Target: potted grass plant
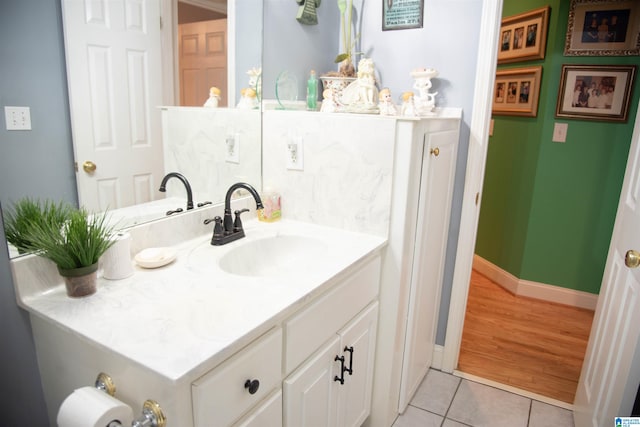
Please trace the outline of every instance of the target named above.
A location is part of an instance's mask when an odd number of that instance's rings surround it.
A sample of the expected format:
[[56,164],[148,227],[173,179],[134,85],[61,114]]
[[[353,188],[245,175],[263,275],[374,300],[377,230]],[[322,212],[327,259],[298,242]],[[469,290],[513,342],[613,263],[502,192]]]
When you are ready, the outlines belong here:
[[[114,242],[112,238],[113,226],[109,224],[106,212],[98,214],[91,214],[84,208],[76,208],[65,204],[55,205],[50,202],[35,205],[40,207],[39,215],[37,210],[29,210],[30,218],[21,217],[17,218],[24,224],[23,241],[22,245],[24,249],[50,260],[57,266],[58,271],[65,281],[67,294],[72,297],[80,297],[90,295],[96,292],[98,263],[99,259]],[[56,206],[56,210],[63,219],[57,216],[54,221],[49,219],[47,207]]]

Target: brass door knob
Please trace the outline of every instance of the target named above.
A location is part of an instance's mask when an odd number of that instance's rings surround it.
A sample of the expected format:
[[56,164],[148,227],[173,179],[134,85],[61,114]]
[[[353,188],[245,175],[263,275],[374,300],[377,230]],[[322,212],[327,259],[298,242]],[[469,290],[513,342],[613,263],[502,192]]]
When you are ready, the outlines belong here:
[[440,151],[439,148],[436,147],[434,150],[434,148],[430,149],[430,154],[431,154],[437,157],[438,156]]
[[91,161],[85,161],[83,164],[83,170],[87,173],[91,173],[95,172],[96,168],[97,168],[96,164]]
[[637,268],[640,264],[640,252],[639,252],[635,250],[629,250],[626,252],[625,259],[625,265],[630,268]]

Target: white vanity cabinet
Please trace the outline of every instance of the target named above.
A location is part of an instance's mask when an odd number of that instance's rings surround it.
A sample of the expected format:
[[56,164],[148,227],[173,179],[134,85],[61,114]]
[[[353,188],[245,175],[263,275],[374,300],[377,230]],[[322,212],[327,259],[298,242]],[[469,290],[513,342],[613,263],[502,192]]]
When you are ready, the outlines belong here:
[[283,387],[285,411],[284,426],[293,427],[315,426],[338,427],[356,427],[362,424],[370,412],[376,332],[378,313],[378,302],[371,305],[327,342],[319,351],[284,381]]
[[285,355],[285,371],[288,375],[283,384],[284,426],[294,427],[315,426],[360,426],[370,412],[378,312],[377,296],[379,287],[380,257],[376,257],[368,262],[325,295],[307,306],[285,323],[286,350]]

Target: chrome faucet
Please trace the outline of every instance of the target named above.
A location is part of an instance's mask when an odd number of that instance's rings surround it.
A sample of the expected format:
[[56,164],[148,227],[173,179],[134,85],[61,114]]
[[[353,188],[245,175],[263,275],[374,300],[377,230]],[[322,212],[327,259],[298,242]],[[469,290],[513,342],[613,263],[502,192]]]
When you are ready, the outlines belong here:
[[[171,172],[164,176],[159,189],[160,192],[166,192],[166,184],[171,177],[176,178],[180,180],[184,184],[187,194],[187,205],[186,209],[188,210],[193,209],[194,205],[193,204],[192,190],[190,185],[188,181],[182,174],[175,172]],[[166,213],[169,215],[169,212],[174,213],[179,211],[170,211]]]
[[[235,221],[232,217],[231,208],[231,197],[236,190],[242,188],[248,191],[253,197],[256,202],[256,209],[264,209],[260,196],[255,188],[248,184],[244,183],[235,183],[228,190],[225,198],[224,219],[219,216],[214,217],[215,224],[211,244],[217,246],[229,243],[244,237],[245,235],[240,217],[242,213],[249,211],[249,209],[235,210]],[[204,224],[208,224],[211,220],[206,220]]]

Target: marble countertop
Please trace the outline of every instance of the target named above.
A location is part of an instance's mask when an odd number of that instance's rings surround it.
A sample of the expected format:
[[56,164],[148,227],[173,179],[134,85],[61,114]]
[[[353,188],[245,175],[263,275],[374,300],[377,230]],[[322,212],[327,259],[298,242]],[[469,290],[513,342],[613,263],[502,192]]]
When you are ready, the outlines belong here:
[[[178,258],[168,266],[148,270],[137,266],[132,277],[113,281],[99,278],[97,294],[79,299],[68,298],[63,283],[35,294],[21,294],[19,304],[30,312],[73,332],[97,345],[119,354],[173,381],[191,381],[218,364],[301,307],[311,298],[326,290],[351,266],[379,250],[386,242],[385,238],[287,220],[267,224],[251,219],[245,223],[246,238],[223,246],[210,246],[210,233],[175,246]],[[290,273],[256,277],[229,274],[219,267],[218,262],[229,251],[253,241],[280,235],[306,236],[322,242],[322,254],[314,253],[313,260],[288,267]],[[245,259],[250,266],[255,260]]]

